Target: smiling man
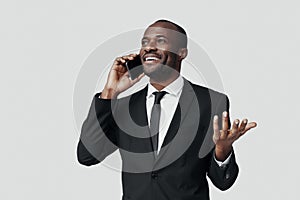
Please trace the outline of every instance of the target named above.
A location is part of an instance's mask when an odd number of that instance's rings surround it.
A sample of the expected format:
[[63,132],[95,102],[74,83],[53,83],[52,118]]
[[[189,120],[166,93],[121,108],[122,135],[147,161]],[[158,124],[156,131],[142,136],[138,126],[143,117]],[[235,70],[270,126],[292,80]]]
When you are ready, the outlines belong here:
[[[226,95],[198,85],[193,84],[180,75],[182,61],[188,54],[186,33],[183,28],[172,22],[165,20],[160,20],[155,22],[147,28],[141,41],[141,48],[139,54],[131,54],[116,58],[108,76],[106,84],[102,92],[95,95],[88,116],[83,125],[77,151],[78,160],[81,164],[89,166],[99,163],[118,148],[122,159],[122,173],[123,199],[142,200],[205,200],[209,199],[207,176],[218,189],[225,190],[231,187],[237,178],[238,170],[232,145],[238,138],[256,126],[255,122],[248,123],[247,119],[240,120],[236,119],[231,126],[229,115],[229,101]],[[142,63],[143,73],[132,81],[126,68],[126,61],[140,59]],[[129,96],[117,99],[118,95],[132,86],[145,76],[149,77],[149,83],[145,88]],[[206,152],[203,156],[199,156],[199,152],[205,146]]]

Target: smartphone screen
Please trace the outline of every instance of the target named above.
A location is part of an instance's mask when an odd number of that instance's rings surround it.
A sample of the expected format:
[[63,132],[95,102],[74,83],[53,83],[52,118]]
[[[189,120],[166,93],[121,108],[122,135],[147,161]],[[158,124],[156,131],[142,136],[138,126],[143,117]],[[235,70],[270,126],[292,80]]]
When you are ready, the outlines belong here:
[[133,80],[138,77],[142,72],[143,74],[143,68],[140,57],[139,55],[135,57],[134,60],[130,60],[126,62],[126,67],[129,72],[129,75],[132,80]]

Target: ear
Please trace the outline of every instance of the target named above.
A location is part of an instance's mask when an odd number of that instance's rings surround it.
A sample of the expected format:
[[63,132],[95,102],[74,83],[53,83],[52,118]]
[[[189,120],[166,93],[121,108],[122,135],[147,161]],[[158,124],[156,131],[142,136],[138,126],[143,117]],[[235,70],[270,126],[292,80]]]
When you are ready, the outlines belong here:
[[182,59],[183,61],[184,57],[185,59],[188,53],[188,49],[186,48],[180,48],[178,54],[178,55],[180,58],[181,61]]

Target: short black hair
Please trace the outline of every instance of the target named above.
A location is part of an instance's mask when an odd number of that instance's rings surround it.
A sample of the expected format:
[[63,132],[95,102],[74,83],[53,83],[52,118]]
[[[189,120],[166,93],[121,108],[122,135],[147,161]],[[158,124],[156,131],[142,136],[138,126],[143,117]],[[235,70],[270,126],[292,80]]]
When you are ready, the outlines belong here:
[[160,19],[156,21],[151,25],[158,23],[168,23],[174,26],[175,26],[176,30],[184,35],[183,40],[182,38],[183,46],[186,47],[187,47],[187,36],[186,32],[182,27],[175,23],[171,21],[164,19]]
[[187,35],[186,32],[182,27],[175,23],[168,20],[162,19],[155,21],[153,24],[161,22],[165,23],[169,23],[176,27],[177,31],[185,35]]

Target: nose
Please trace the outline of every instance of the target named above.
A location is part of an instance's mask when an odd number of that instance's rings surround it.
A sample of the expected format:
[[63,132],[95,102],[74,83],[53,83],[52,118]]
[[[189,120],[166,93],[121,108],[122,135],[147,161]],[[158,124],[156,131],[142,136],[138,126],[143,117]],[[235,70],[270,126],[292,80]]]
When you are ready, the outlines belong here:
[[154,40],[150,40],[146,46],[144,47],[146,51],[157,50],[156,44]]

